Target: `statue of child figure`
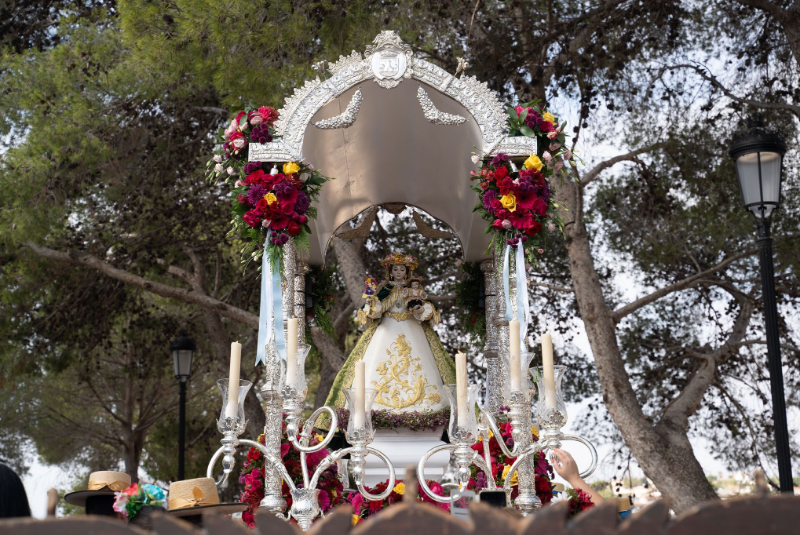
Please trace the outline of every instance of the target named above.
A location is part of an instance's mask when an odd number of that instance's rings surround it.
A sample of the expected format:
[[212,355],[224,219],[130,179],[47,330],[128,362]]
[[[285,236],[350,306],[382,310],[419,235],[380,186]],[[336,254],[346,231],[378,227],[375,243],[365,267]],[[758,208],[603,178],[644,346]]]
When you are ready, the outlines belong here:
[[407,305],[407,309],[413,310],[417,307],[421,307],[425,304],[422,302],[428,299],[427,294],[422,286],[422,276],[414,275],[409,278],[409,286],[406,290]]

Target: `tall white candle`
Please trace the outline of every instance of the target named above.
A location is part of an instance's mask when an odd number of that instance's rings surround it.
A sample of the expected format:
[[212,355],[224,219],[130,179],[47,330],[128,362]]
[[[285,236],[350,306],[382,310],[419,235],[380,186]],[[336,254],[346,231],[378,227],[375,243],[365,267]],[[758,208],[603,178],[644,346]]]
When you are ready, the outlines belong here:
[[554,374],[554,364],[552,338],[551,334],[547,332],[542,337],[543,376],[545,392],[546,409],[555,408],[556,404],[556,396]]
[[352,415],[354,427],[357,429],[363,427],[365,423],[365,363],[362,361],[358,361],[355,365],[354,387],[355,391],[355,401],[354,414]]
[[236,418],[238,411],[239,380],[240,374],[241,352],[241,344],[237,342],[231,343],[231,352],[229,374],[228,394],[225,413],[225,417],[232,418]]
[[510,357],[510,379],[512,391],[521,391],[521,379],[520,375],[521,371],[520,324],[518,320],[512,318],[509,323]]
[[287,360],[286,384],[291,385],[296,381],[297,371],[297,363],[296,359],[298,340],[298,318],[293,317],[288,320]]
[[457,388],[457,425],[460,427],[466,427],[468,422],[467,418],[468,404],[468,385],[467,378],[466,355],[459,351],[455,357]]

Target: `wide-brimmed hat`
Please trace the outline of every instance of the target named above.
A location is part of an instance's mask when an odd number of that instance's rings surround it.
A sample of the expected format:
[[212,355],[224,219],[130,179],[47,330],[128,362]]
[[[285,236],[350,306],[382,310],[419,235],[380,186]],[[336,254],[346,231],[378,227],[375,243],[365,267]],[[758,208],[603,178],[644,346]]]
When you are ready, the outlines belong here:
[[249,505],[245,503],[220,503],[219,497],[214,479],[210,478],[199,478],[174,482],[170,484],[168,495],[168,511],[175,516],[187,516],[214,513],[215,514],[230,514],[245,511]]
[[111,471],[98,471],[90,474],[87,486],[87,490],[82,490],[69,493],[64,496],[64,499],[67,503],[85,508],[87,497],[107,495],[113,496],[116,492],[120,492],[131,486],[131,477],[127,474],[121,472]]

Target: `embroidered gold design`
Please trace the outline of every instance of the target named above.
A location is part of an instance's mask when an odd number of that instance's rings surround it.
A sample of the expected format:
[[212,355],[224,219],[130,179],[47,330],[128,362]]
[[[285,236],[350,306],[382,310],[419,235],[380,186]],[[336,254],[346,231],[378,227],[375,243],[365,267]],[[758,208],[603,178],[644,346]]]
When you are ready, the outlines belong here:
[[386,312],[384,315],[392,318],[398,321],[402,321],[414,318],[412,311],[406,311],[404,312]]
[[436,387],[430,384],[422,369],[421,359],[417,356],[412,355],[412,348],[407,342],[404,334],[399,334],[390,347],[386,351],[389,359],[380,363],[376,369],[379,377],[379,381],[372,381],[373,386],[377,392],[375,403],[397,409],[401,409],[422,403],[432,394],[438,395]]
[[441,402],[441,395],[437,392],[432,392],[427,395],[427,400],[432,406]]

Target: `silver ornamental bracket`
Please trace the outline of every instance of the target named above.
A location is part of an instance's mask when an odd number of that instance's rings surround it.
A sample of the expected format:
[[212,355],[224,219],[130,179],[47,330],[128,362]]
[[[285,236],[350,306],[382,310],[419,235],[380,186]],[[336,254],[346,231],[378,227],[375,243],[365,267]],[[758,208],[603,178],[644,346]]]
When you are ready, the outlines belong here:
[[493,156],[500,152],[513,156],[522,156],[536,153],[537,143],[535,138],[507,136],[507,117],[504,104],[497,93],[474,77],[456,77],[434,64],[414,54],[395,31],[387,30],[381,32],[366,49],[364,56],[354,50],[349,56],[341,56],[337,62],[327,64],[328,77],[322,81],[319,76],[295,89],[293,95],[286,100],[275,127],[278,135],[274,141],[265,144],[251,143],[249,154],[250,161],[282,162],[303,160],[302,150],[305,133],[314,115],[328,102],[357,85],[371,79],[383,88],[392,89],[406,79],[414,79],[451,98],[466,108],[480,128],[483,142],[477,151],[483,156]]

